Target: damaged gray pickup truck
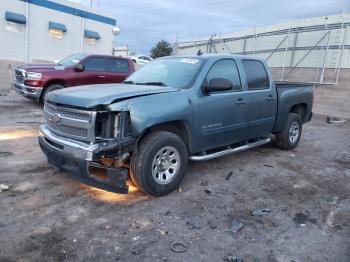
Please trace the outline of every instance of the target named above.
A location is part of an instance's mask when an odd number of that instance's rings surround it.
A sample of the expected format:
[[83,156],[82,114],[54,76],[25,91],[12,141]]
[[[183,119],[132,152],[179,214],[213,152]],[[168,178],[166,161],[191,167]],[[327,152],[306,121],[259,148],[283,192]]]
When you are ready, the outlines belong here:
[[302,125],[311,120],[314,90],[312,85],[293,83],[273,83],[267,64],[261,59],[235,55],[208,55],[185,57],[169,57],[158,59],[148,64],[132,75],[121,84],[108,84],[86,87],[76,87],[55,91],[48,94],[44,107],[45,121],[40,130],[39,143],[49,162],[56,167],[74,174],[84,182],[96,187],[115,192],[128,193],[127,179],[129,174],[132,180],[140,190],[156,196],[167,194],[179,186],[187,170],[188,160],[199,161],[207,160],[248,149],[268,143],[274,138],[276,145],[283,149],[292,149],[297,146],[302,132]]

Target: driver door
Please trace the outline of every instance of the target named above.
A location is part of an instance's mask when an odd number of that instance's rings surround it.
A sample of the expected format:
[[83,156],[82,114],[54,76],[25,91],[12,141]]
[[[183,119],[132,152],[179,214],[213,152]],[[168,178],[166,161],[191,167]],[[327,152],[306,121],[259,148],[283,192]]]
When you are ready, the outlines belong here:
[[248,98],[246,92],[242,92],[243,90],[237,65],[233,59],[221,59],[214,63],[210,70],[208,72],[204,83],[208,83],[215,78],[223,78],[232,82],[232,90],[207,93],[203,92],[203,96],[199,98],[195,106],[196,135],[198,134],[197,140],[199,147],[196,151],[201,151],[226,145],[246,140],[247,136],[248,120]]
[[107,70],[107,62],[106,58],[97,56],[95,57],[89,57],[87,58],[83,61],[84,69],[82,72],[76,72],[75,76],[73,81],[74,85],[83,85],[100,84],[109,83],[110,81],[108,77]]

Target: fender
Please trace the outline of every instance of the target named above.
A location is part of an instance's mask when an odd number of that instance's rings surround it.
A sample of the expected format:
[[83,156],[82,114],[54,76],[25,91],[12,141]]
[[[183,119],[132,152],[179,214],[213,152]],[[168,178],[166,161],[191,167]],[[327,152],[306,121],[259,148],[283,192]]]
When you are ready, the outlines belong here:
[[[168,122],[177,121],[184,121],[188,123],[194,123],[193,106],[189,97],[188,96],[189,90],[182,90],[178,92],[154,94],[156,95],[138,97],[112,104],[107,107],[107,110],[113,112],[128,111],[131,119],[131,125],[133,136],[139,137],[144,131],[153,126]],[[192,137],[192,127],[189,126]]]

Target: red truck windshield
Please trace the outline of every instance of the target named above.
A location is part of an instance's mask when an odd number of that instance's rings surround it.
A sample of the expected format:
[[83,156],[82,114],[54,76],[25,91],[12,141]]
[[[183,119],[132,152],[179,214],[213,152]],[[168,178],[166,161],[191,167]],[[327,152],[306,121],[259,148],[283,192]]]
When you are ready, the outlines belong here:
[[75,65],[81,61],[81,60],[87,56],[86,54],[74,54],[64,59],[59,62],[57,63],[65,67],[70,67]]

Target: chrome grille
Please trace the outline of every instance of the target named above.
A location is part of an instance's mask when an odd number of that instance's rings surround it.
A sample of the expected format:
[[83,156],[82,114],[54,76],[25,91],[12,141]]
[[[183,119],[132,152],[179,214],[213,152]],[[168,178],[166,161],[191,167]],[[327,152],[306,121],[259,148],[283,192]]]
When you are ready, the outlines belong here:
[[45,112],[49,112],[48,113],[53,115],[53,114],[57,113],[65,117],[75,119],[88,121],[90,117],[90,116],[89,112],[75,111],[70,110],[72,109],[59,108],[54,106],[47,103],[46,105],[45,103]]
[[62,132],[71,135],[83,137],[87,137],[88,135],[88,130],[84,128],[75,127],[63,125],[59,125],[55,126],[56,130],[59,130],[57,131]]
[[19,69],[15,69],[14,75],[16,82],[21,83],[25,82],[24,81],[25,72],[24,71]]
[[65,107],[60,106],[56,106],[46,102],[44,109],[45,123],[48,129],[54,133],[58,135],[79,140],[92,142],[95,138],[95,124],[96,112],[73,109]]

